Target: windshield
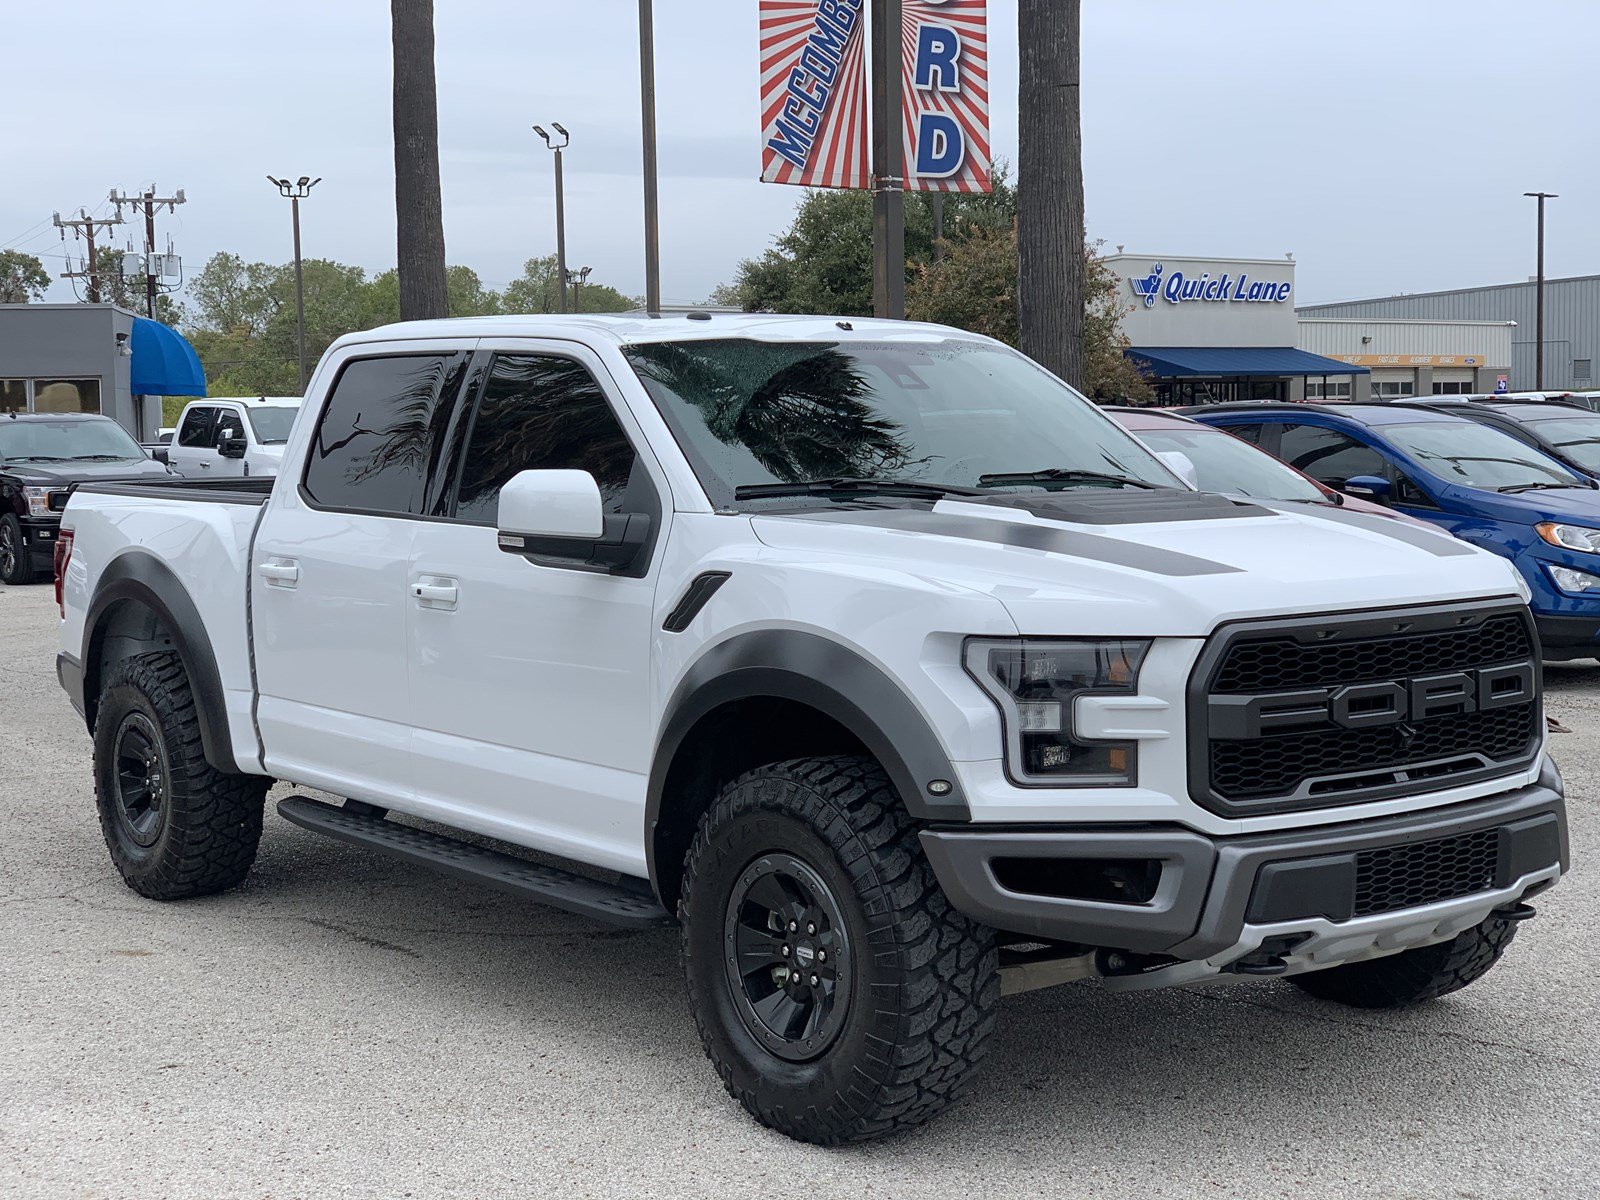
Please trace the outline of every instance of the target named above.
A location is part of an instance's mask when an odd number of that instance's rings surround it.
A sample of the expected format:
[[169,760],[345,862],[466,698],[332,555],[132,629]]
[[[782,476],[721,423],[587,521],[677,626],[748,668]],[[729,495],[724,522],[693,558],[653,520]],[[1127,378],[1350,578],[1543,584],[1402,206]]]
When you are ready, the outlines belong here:
[[129,434],[110,419],[68,421],[28,420],[0,420],[0,459],[16,462],[55,462],[81,460],[114,461],[144,459],[145,453]]
[[245,406],[245,411],[258,442],[267,444],[286,442],[299,408],[281,406],[263,406],[257,407]]
[[1575,415],[1552,419],[1537,419],[1525,422],[1536,435],[1588,470],[1600,472],[1600,416],[1588,415]]
[[1447,482],[1489,490],[1498,490],[1542,485],[1581,486],[1582,482],[1558,463],[1507,434],[1471,421],[1385,425],[1382,430],[1389,440]]
[[[717,508],[732,506],[737,488],[833,478],[877,478],[956,487],[978,487],[983,476],[1035,472],[1093,472],[1097,478],[1068,478],[986,485],[996,491],[1019,487],[1118,486],[1118,476],[1169,488],[1178,482],[1146,449],[1076,393],[1015,352],[963,339],[889,342],[762,342],[748,338],[633,345],[623,351],[659,407]],[[829,500],[813,494],[799,499],[813,504]]]
[[1139,431],[1135,435],[1151,449],[1160,452],[1182,452],[1194,463],[1199,489],[1206,491],[1263,499],[1328,503],[1326,495],[1300,473],[1228,433],[1214,430],[1174,427]]

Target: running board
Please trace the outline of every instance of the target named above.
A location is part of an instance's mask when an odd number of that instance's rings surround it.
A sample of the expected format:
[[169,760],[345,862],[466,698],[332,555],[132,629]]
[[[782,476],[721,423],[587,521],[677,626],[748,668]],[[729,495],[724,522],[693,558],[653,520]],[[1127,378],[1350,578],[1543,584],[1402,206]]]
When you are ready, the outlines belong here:
[[641,881],[608,884],[383,818],[372,811],[344,808],[293,795],[278,802],[279,814],[298,826],[353,844],[359,845],[445,873],[532,898],[556,908],[623,927],[640,928],[663,926],[672,920]]

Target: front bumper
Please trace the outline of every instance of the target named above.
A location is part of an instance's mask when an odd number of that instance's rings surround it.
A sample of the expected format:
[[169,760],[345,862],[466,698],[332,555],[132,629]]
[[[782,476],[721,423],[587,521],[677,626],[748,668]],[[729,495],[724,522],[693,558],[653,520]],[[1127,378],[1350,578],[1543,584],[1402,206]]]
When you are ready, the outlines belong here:
[[60,535],[60,517],[37,518],[28,516],[20,521],[24,543],[32,568],[36,570],[53,570],[54,550]]
[[1559,661],[1576,658],[1600,657],[1600,613],[1590,616],[1534,615],[1543,655],[1546,659]]
[[[1445,940],[1558,878],[1570,862],[1563,784],[1554,764],[1546,757],[1537,783],[1481,800],[1428,811],[1301,830],[1216,838],[1173,827],[1015,829],[934,828],[920,836],[938,880],[955,909],[1001,931],[1034,939],[1155,956],[1154,970],[1121,980],[1122,986],[1153,986],[1213,975],[1269,945],[1290,971],[1307,970]],[[1493,830],[1493,882],[1487,887],[1366,915],[1357,913],[1358,855],[1368,851],[1438,842]],[[1034,881],[1051,877],[1050,859],[1081,875],[1084,862],[1159,863],[1150,896],[1137,904],[1018,890],[1001,882],[1000,874],[1016,880],[1015,863],[1039,859],[1021,877]],[[1487,832],[1475,844],[1489,846]]]

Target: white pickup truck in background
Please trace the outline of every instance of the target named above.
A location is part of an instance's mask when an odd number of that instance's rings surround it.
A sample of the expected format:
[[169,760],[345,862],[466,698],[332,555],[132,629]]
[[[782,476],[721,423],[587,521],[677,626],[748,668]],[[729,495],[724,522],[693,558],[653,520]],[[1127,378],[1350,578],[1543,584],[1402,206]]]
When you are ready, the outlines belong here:
[[625,926],[680,923],[689,999],[705,1048],[730,1092],[773,1129],[819,1144],[869,1138],[926,1120],[968,1087],[994,1027],[1001,993],[1090,977],[1115,990],[1280,975],[1325,1000],[1372,1008],[1421,1004],[1488,972],[1568,860],[1563,784],[1545,751],[1539,646],[1519,576],[1499,557],[1390,519],[1303,504],[1278,509],[1187,489],[1152,453],[1063,383],[999,343],[934,326],[861,320],[692,314],[685,318],[492,318],[393,326],[340,339],[320,363],[276,478],[79,486],[64,512],[59,677],[92,731],[98,812],[113,862],[134,891],[169,901],[237,885],[253,863],[273,779],[345,797],[343,805],[291,795],[277,809],[300,826]]
[[303,402],[300,397],[256,397],[235,399],[222,398],[191,401],[184,408],[174,434],[166,448],[165,461],[180,475],[192,479],[217,479],[276,475],[296,416]]

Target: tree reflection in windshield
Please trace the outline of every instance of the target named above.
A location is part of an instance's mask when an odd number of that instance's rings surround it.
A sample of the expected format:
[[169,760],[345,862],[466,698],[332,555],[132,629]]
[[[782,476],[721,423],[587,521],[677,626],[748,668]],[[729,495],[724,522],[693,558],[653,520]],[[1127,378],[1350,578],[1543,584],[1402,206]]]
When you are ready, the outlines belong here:
[[913,459],[901,425],[883,415],[871,402],[872,386],[850,357],[827,345],[732,341],[715,343],[715,356],[699,352],[699,343],[656,343],[631,348],[630,360],[643,379],[661,386],[699,409],[706,428],[724,444],[745,448],[777,481],[788,482],[835,476],[902,475]]

